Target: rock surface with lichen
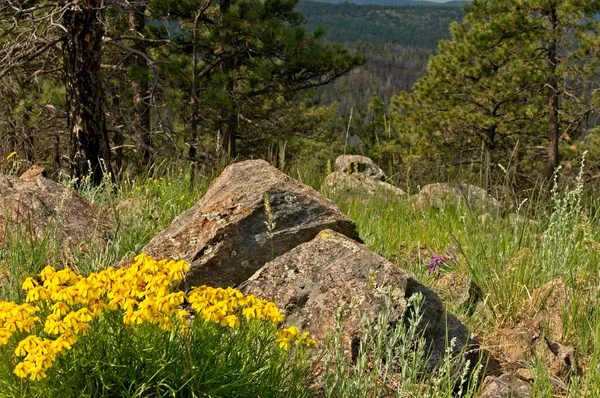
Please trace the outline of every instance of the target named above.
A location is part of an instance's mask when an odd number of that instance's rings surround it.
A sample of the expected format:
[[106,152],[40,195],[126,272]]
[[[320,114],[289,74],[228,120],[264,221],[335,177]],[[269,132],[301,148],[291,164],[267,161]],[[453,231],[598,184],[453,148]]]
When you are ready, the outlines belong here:
[[235,286],[244,281],[267,262],[297,246],[312,239],[323,229],[330,228],[356,240],[360,240],[353,221],[342,213],[336,205],[311,188],[287,176],[263,160],[250,160],[229,165],[211,185],[204,197],[192,207],[177,217],[170,226],[158,234],[142,250],[157,258],[186,259],[190,264],[190,270],[186,277],[186,283],[190,286],[205,284],[216,286]]
[[429,368],[433,369],[443,357],[449,342],[454,339],[454,353],[458,354],[460,350],[474,344],[465,326],[455,317],[446,311],[437,295],[410,276],[406,271],[371,251],[368,247],[331,230],[324,230],[312,240],[302,244],[268,263],[243,285],[243,292],[274,301],[279,307],[285,310],[287,323],[296,325],[309,332],[322,344],[327,334],[335,330],[337,309],[343,308],[343,345],[355,357],[361,333],[360,320],[361,312],[367,322],[374,322],[385,307],[386,294],[392,298],[390,322],[406,321],[403,316],[407,301],[413,294],[420,293],[425,297],[422,306],[423,319],[419,325],[430,347]]
[[402,197],[406,195],[404,191],[388,183],[370,178],[361,174],[349,174],[339,171],[335,171],[327,176],[323,182],[321,187],[321,191],[336,194],[361,194],[369,196],[373,196],[377,194],[384,196]]

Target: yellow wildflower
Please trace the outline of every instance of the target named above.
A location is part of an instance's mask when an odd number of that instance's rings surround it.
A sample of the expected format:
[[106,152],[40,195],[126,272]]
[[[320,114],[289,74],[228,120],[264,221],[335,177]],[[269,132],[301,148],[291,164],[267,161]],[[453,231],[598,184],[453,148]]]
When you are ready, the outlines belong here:
[[223,326],[231,327],[233,328],[238,327],[240,326],[240,322],[237,316],[233,315],[228,315],[221,320],[220,324]]

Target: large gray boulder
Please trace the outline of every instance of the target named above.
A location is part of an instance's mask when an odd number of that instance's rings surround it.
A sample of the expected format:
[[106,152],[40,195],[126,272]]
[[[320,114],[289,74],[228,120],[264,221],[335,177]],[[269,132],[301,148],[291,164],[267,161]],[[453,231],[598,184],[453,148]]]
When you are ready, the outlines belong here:
[[155,236],[142,251],[157,258],[186,259],[190,264],[190,270],[185,279],[189,286],[205,284],[216,286],[235,286],[244,281],[267,262],[297,246],[314,238],[319,231],[329,228],[359,241],[354,222],[343,214],[335,204],[312,189],[287,176],[263,160],[251,160],[229,165],[214,182],[201,200],[174,220],[170,226]]
[[384,181],[386,177],[382,169],[369,158],[364,156],[356,155],[341,155],[336,158],[334,170],[348,174],[359,174],[378,181]]
[[312,240],[297,247],[268,263],[242,286],[243,292],[274,301],[281,308],[286,312],[286,325],[295,325],[310,332],[318,342],[323,343],[326,335],[335,329],[337,310],[343,306],[344,312],[342,327],[344,348],[351,353],[361,335],[360,320],[361,312],[370,323],[375,321],[380,311],[384,309],[386,295],[390,293],[394,301],[390,321],[399,321],[406,308],[407,299],[418,292],[424,295],[423,318],[420,327],[430,347],[429,369],[433,369],[443,357],[449,342],[455,338],[454,353],[458,354],[460,350],[472,344],[468,331],[455,316],[446,312],[440,300],[434,292],[419,283],[406,272],[361,244],[331,230],[325,230]]

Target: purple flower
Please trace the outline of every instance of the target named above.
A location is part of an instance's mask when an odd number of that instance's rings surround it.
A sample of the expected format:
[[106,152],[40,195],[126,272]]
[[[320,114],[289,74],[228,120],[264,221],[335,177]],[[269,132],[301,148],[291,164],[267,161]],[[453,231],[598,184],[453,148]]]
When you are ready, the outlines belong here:
[[438,254],[434,254],[430,261],[428,266],[429,274],[434,274],[439,275],[440,266],[447,263],[448,259],[444,256]]
[[457,259],[457,255],[455,251],[451,248],[448,248],[445,253],[449,260],[454,261],[458,260]]
[[435,254],[432,257],[428,265],[428,270],[430,275],[435,274],[435,276],[439,276],[441,267],[450,263],[451,262],[455,262],[458,260],[457,251],[460,251],[461,249],[459,245],[457,245],[453,248],[449,248],[445,251],[445,255]]

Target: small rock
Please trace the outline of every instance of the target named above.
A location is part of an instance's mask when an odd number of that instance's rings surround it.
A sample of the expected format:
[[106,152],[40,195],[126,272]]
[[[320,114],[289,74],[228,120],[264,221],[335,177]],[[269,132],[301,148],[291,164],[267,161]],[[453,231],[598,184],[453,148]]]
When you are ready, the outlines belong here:
[[454,203],[458,205],[467,205],[472,211],[485,212],[493,214],[498,214],[501,210],[501,203],[490,195],[482,188],[469,184],[462,183],[458,184],[440,183],[426,185],[422,188],[416,200],[417,205],[424,206],[443,207],[450,203]]
[[450,272],[439,279],[433,282],[432,286],[433,290],[437,293],[444,302],[451,303],[454,308],[458,308],[465,311],[469,315],[475,311],[476,306],[483,298],[483,293],[481,289],[470,277],[454,272]]
[[37,176],[24,178],[0,175],[0,240],[4,239],[4,233],[7,229],[12,233],[23,233],[30,238],[37,239],[42,239],[49,234],[53,234],[63,246],[70,248],[84,245],[92,241],[100,245],[106,244],[112,233],[114,226],[114,219],[111,213],[104,211],[86,200],[74,191],[39,174]]
[[186,259],[190,264],[190,270],[186,276],[186,282],[190,286],[206,284],[216,286],[235,286],[244,281],[266,263],[295,247],[314,238],[322,230],[328,228],[340,232],[353,239],[360,240],[354,222],[342,213],[336,205],[311,188],[287,176],[263,160],[250,160],[229,165],[214,182],[201,200],[174,220],[170,226],[155,236],[142,250],[156,258]]
[[531,369],[527,368],[520,368],[515,371],[515,375],[522,380],[529,382],[532,382],[534,379],[534,375]]
[[335,167],[334,171],[342,172],[348,174],[360,174],[375,180],[384,181],[386,177],[382,169],[378,166],[368,157],[356,155],[339,155],[335,162]]
[[325,179],[321,187],[321,191],[337,194],[343,193],[362,194],[372,196],[377,194],[386,195],[390,195],[394,197],[402,197],[406,195],[404,191],[388,183],[370,178],[360,174],[349,174],[337,171],[328,175]]
[[581,369],[579,366],[575,349],[569,346],[564,346],[545,338],[544,340],[539,342],[538,347],[538,353],[542,358],[550,374],[551,374],[563,380],[567,380],[570,376],[577,375],[581,375]]
[[41,167],[37,165],[33,165],[18,177],[22,180],[26,180],[34,178],[40,176],[47,177],[47,174],[45,170]]
[[533,391],[532,387],[529,383],[509,374],[504,374],[498,377],[490,376],[485,378],[480,398],[528,398],[532,397]]

